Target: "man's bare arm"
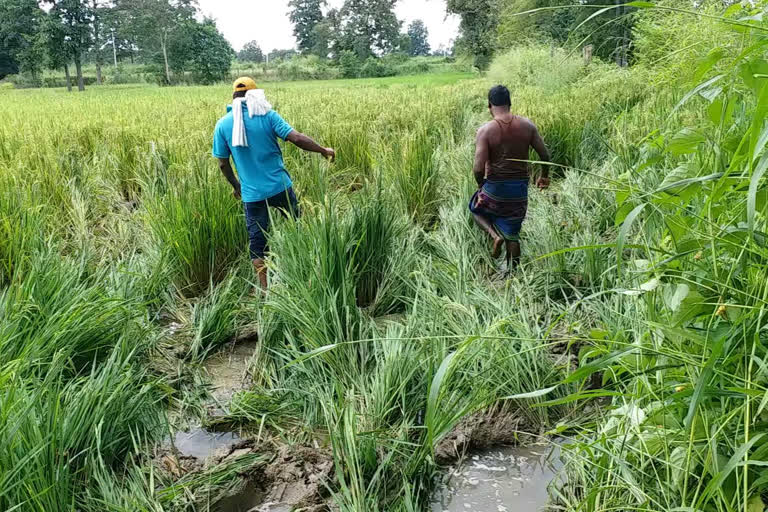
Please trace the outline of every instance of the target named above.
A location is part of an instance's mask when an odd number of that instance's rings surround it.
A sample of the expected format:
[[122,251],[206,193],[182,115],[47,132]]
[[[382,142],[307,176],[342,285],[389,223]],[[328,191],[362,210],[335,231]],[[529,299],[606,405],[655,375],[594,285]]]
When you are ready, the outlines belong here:
[[241,195],[241,187],[240,183],[235,175],[234,171],[231,165],[229,158],[219,158],[219,167],[228,182],[232,185],[234,192],[233,192],[236,198],[240,199]]
[[[531,145],[538,155],[540,160],[544,162],[551,162],[551,157],[549,151],[540,135],[538,130],[534,124]],[[545,164],[542,168],[542,178],[549,178],[549,168]]]
[[318,144],[310,137],[300,132],[294,130],[287,136],[286,140],[292,143],[303,150],[311,152],[319,153],[332,161],[335,159],[335,151],[331,148],[322,147]]
[[485,180],[486,170],[486,166],[489,156],[489,150],[487,136],[484,129],[482,127],[478,132],[476,138],[475,158],[474,159],[473,173],[478,186],[481,187]]

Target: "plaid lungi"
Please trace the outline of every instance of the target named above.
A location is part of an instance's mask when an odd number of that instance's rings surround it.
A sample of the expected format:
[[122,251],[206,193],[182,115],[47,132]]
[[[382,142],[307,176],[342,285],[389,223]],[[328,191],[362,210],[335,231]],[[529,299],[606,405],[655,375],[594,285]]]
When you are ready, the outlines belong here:
[[519,234],[527,212],[528,198],[528,180],[507,180],[509,181],[494,182],[486,181],[482,188],[475,193],[469,203],[469,208],[472,213],[486,218],[492,223],[498,234],[506,240],[513,241],[519,240]]

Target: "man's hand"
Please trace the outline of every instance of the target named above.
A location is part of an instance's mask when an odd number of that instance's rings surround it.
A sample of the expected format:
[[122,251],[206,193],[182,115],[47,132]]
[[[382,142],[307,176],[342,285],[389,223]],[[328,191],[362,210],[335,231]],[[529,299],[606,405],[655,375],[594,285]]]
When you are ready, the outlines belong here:
[[536,183],[539,189],[543,190],[548,188],[550,184],[550,178],[548,177],[539,177]]
[[238,184],[238,185],[233,187],[233,196],[236,198],[234,199],[240,200],[242,199],[241,192],[241,187],[239,183]]
[[332,163],[335,161],[335,152],[333,148],[324,148],[322,154],[322,156],[328,160]]

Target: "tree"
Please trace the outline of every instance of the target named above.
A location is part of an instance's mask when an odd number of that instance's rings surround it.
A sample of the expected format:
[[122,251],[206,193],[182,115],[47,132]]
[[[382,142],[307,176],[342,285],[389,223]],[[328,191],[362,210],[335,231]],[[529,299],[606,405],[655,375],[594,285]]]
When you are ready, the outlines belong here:
[[102,85],[102,67],[104,59],[103,45],[104,45],[102,29],[102,18],[104,13],[107,9],[104,4],[104,0],[91,0],[92,27],[93,39],[93,51],[96,68],[96,84]]
[[137,48],[136,36],[132,29],[131,25],[124,19],[121,11],[116,6],[104,8],[101,14],[101,30],[104,35],[108,37],[105,42],[107,49],[106,51],[112,54],[112,60],[115,67],[118,65],[118,60],[129,57],[132,61]]
[[139,46],[145,51],[153,52],[159,55],[164,67],[164,77],[167,84],[171,83],[170,67],[168,49],[172,32],[185,22],[193,19],[196,12],[193,0],[117,0],[116,5],[124,20]]
[[409,26],[407,32],[410,39],[410,55],[415,56],[425,56],[430,54],[431,49],[428,40],[428,30],[423,21],[419,19],[412,22]]
[[214,21],[206,18],[202,23],[197,23],[195,27],[193,43],[192,71],[196,74],[197,80],[203,83],[213,83],[226,78],[229,73],[235,53],[230,44],[217,28]]
[[359,76],[362,64],[359,59],[356,53],[350,50],[343,50],[339,57],[339,64],[341,69],[342,77],[347,78],[355,78]]
[[290,10],[289,18],[294,25],[294,34],[297,40],[298,50],[302,53],[311,53],[314,49],[316,44],[315,35],[315,27],[323,21],[322,7],[326,4],[325,0],[290,0],[289,4]]
[[339,50],[355,51],[359,59],[364,60],[373,55],[389,53],[397,48],[400,36],[400,23],[393,10],[397,0],[346,0],[339,14],[341,22],[342,35],[339,42]]
[[313,28],[315,44],[312,53],[322,58],[327,58],[331,56],[338,59],[341,49],[340,43],[342,34],[341,21],[341,16],[338,9],[330,9],[322,21]]
[[269,61],[278,60],[288,60],[294,57],[297,53],[295,49],[275,49],[268,53]]
[[36,75],[41,69],[44,42],[40,33],[40,28],[44,13],[39,7],[36,0],[0,0],[0,79],[7,75],[25,71]]
[[238,59],[245,62],[252,62],[259,63],[264,60],[264,55],[257,41],[254,40],[249,42],[244,45],[242,49],[238,54]]
[[329,57],[333,50],[335,38],[334,35],[335,34],[333,22],[331,19],[326,18],[322,21],[313,27],[312,36],[313,45],[310,51],[311,54],[316,55],[324,59]]
[[72,59],[72,51],[67,37],[65,28],[53,13],[49,13],[44,19],[41,28],[42,36],[45,42],[44,46],[47,66],[52,69],[58,69],[63,68],[65,75],[65,83],[68,93],[72,88],[69,65]]
[[194,75],[195,81],[202,83],[211,83],[224,79],[228,75],[235,53],[228,42],[218,30],[213,20],[207,18],[200,22],[193,20],[188,20],[176,27],[170,35],[168,49],[169,66],[176,73],[183,74],[187,71],[191,71]]
[[64,59],[66,63],[71,59],[75,63],[78,91],[85,90],[82,69],[83,56],[92,45],[92,34],[91,30],[92,12],[90,5],[84,0],[48,0],[53,5],[49,12],[49,17],[54,26],[52,28],[56,40],[61,42],[63,46],[59,49],[48,46],[57,55],[55,60]]
[[497,13],[498,9],[497,0],[447,0],[447,11],[461,16],[460,30],[461,36],[461,46],[474,58],[475,66],[484,70],[489,64],[495,48],[495,37],[497,25]]

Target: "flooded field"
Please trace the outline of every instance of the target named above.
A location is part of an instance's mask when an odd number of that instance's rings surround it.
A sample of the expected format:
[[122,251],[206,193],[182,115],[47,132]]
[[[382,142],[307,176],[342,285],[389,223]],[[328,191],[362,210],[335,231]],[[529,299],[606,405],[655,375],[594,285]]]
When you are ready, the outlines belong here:
[[432,512],[535,512],[546,508],[548,501],[548,485],[552,482],[561,466],[558,445],[551,444],[529,447],[501,447],[470,455],[459,465],[451,468],[434,496],[431,508]]
[[240,439],[235,433],[229,432],[210,432],[199,427],[188,432],[179,432],[175,435],[173,444],[181,456],[189,457],[193,457],[200,460],[205,459],[212,455],[218,450],[225,449],[235,445]]

